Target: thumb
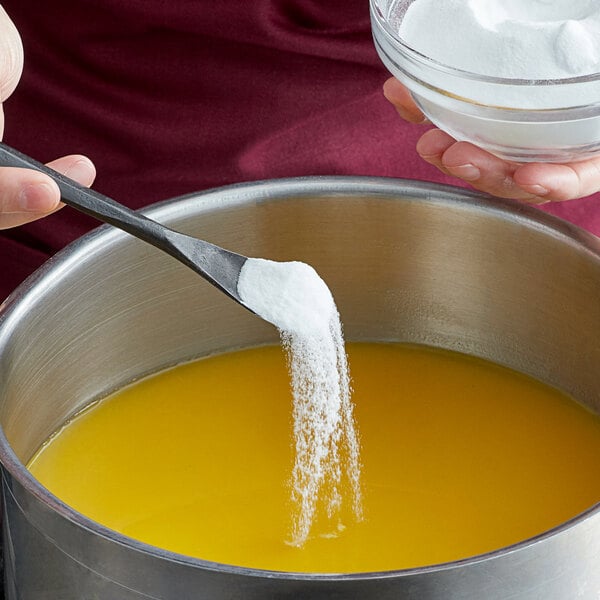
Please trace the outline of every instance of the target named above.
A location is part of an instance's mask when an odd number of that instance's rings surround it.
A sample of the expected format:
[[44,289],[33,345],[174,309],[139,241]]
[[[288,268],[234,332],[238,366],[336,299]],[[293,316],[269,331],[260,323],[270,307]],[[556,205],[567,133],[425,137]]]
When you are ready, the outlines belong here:
[[[35,220],[47,215],[61,207],[59,190],[55,182],[45,175],[37,171],[23,168],[0,167],[0,230],[21,225]],[[56,160],[47,165],[85,186],[91,185],[95,176],[95,167],[89,159],[80,155],[69,155]]]
[[2,102],[10,96],[16,87],[21,75],[23,67],[23,48],[20,36],[15,26],[4,9],[0,5],[0,102]]

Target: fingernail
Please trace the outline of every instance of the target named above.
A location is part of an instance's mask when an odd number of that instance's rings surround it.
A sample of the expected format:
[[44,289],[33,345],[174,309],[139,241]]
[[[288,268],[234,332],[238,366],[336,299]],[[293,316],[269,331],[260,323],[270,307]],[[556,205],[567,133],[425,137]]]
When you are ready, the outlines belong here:
[[530,185],[519,185],[520,188],[528,193],[538,196],[544,196],[548,194],[549,190],[542,186],[537,184]]
[[464,180],[469,181],[474,181],[480,178],[481,174],[480,170],[472,164],[468,163],[463,165],[455,166],[447,166],[447,169],[454,175]]
[[46,183],[37,183],[27,185],[19,192],[18,205],[20,209],[26,212],[49,212],[55,209],[58,205],[58,201],[56,198],[55,191],[51,185]]
[[411,123],[416,124],[424,124],[428,122],[427,118],[420,114],[414,113],[401,107],[395,106],[396,110],[402,119]]
[[66,176],[84,185],[88,185],[93,179],[95,172],[93,165],[88,159],[82,159],[75,162],[65,173]]

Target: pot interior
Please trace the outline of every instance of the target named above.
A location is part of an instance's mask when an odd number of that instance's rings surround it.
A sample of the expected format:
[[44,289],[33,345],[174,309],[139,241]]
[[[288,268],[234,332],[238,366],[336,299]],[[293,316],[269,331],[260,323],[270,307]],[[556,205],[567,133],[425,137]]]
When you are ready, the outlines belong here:
[[[234,186],[165,203],[145,212],[172,227],[249,256],[304,261],[315,267],[334,293],[348,340],[397,341],[431,345],[485,358],[532,376],[567,393],[596,412],[600,412],[600,343],[600,246],[596,238],[536,210],[446,187],[389,180],[333,179],[289,180]],[[191,271],[151,246],[106,226],[76,242],[51,261],[5,303],[0,330],[1,424],[8,441],[19,460],[26,463],[40,445],[71,416],[93,401],[145,375],[199,356],[279,341],[276,330],[233,302]]]

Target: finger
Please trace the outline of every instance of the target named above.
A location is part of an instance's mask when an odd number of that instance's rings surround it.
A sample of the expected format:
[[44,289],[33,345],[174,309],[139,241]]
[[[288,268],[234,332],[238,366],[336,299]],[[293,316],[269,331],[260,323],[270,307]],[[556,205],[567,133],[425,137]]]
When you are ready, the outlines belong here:
[[427,162],[433,165],[446,174],[450,175],[443,163],[443,157],[445,153],[456,141],[449,135],[438,129],[431,129],[421,136],[417,143],[416,148],[419,155]]
[[519,200],[534,204],[538,204],[548,201],[534,192],[530,192],[520,187],[514,180],[514,175],[518,167],[516,163],[505,161],[468,142],[455,142],[444,153],[442,157],[442,164],[448,173],[469,183],[476,189],[499,197]]
[[[86,187],[90,187],[94,181],[96,176],[96,170],[94,165],[87,157],[80,155],[70,155],[47,163],[47,165],[60,173]],[[53,212],[64,205],[62,202],[57,207],[50,212]]]
[[23,67],[23,49],[20,37],[16,28],[3,8],[0,5],[0,102],[4,101],[14,90],[20,78]]
[[96,175],[96,170],[94,165],[90,159],[82,155],[69,155],[47,163],[47,165],[60,173],[86,187],[91,186],[95,179]]
[[533,204],[572,199],[590,195],[600,190],[600,157],[566,165],[560,165],[545,163],[533,163],[522,165],[505,161],[471,144],[464,142],[457,142],[452,137],[438,129],[431,129],[420,138],[416,148],[421,157],[447,175],[455,176],[471,184],[474,188],[496,196],[520,200]]
[[418,124],[427,122],[426,118],[416,104],[413,99],[410,93],[399,81],[394,78],[390,78],[384,83],[383,90],[384,97],[394,106],[402,118],[409,122]]
[[[49,214],[61,207],[59,190],[56,184],[47,176],[34,170],[8,167],[2,167],[0,171],[0,230],[24,224],[33,221]],[[84,185],[91,185],[95,176],[95,167],[86,157],[76,155],[61,158],[52,162],[49,166]]]
[[514,177],[516,183],[523,189],[529,192],[534,193],[544,198],[548,201],[558,201],[574,199],[590,195],[600,190],[600,156],[589,160],[568,164],[532,163],[521,166],[516,170]]
[[0,171],[0,229],[17,226],[34,220],[57,209],[59,205],[60,195],[57,185],[41,173],[26,169],[3,167]]

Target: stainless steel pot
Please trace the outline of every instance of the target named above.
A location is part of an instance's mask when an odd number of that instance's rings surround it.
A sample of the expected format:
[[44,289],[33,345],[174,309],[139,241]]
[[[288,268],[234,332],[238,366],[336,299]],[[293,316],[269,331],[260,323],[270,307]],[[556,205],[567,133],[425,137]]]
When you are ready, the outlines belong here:
[[[278,341],[275,331],[169,257],[113,228],[104,227],[77,241],[49,262],[13,294],[0,310],[0,458],[3,464],[4,530],[7,599],[12,600],[130,600],[146,598],[165,600],[371,599],[384,600],[598,600],[600,593],[600,504],[553,530],[503,550],[453,563],[403,571],[346,575],[318,575],[261,571],[211,563],[170,553],[126,538],[85,518],[48,493],[28,473],[23,465],[54,430],[88,403],[148,373],[208,353]],[[397,340],[440,346],[484,357],[527,373],[566,391],[600,413],[600,240],[534,209],[452,188],[405,181],[367,178],[307,178],[232,186],[163,203],[145,212],[171,226],[250,256],[302,260],[314,265],[331,287],[338,304],[348,339]]]

